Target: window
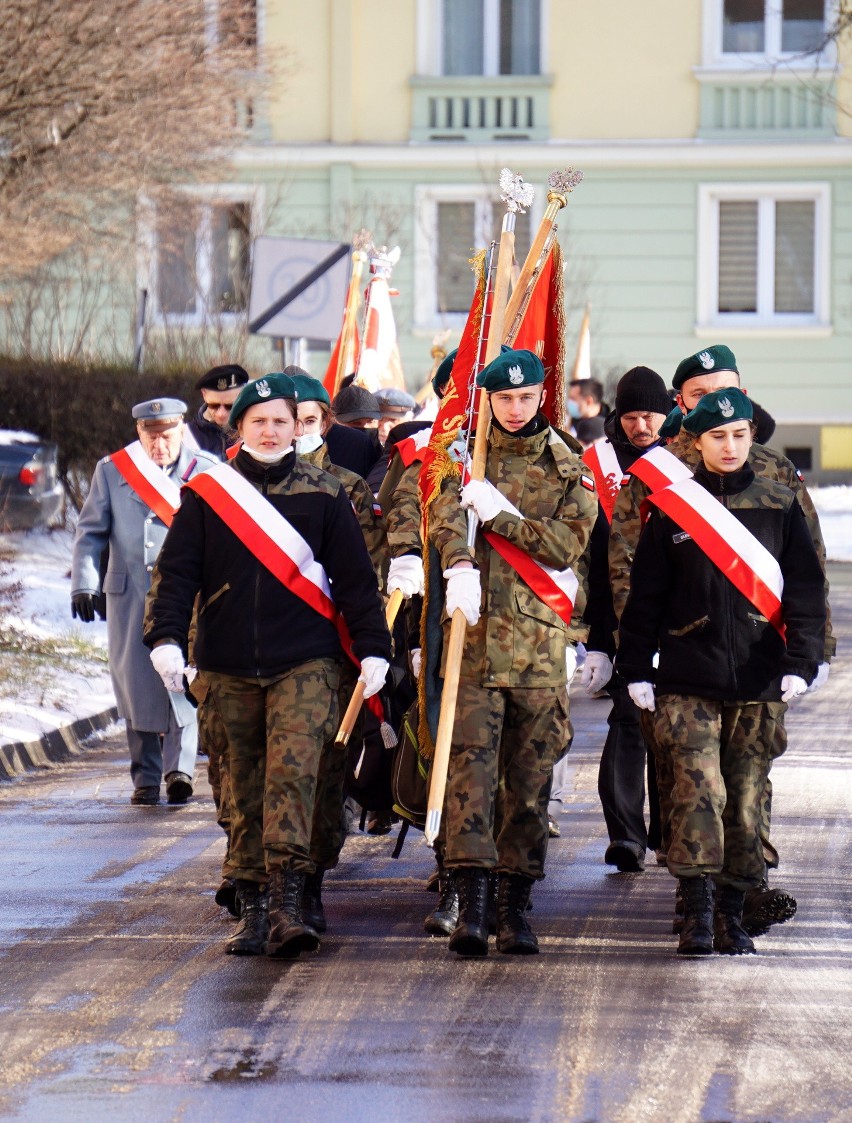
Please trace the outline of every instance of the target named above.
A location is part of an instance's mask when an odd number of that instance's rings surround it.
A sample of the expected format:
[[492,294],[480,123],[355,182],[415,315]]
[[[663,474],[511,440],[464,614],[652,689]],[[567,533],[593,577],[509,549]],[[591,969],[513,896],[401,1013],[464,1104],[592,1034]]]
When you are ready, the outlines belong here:
[[[474,253],[488,246],[492,240],[499,241],[505,206],[486,189],[480,186],[475,188],[422,188],[418,190],[418,219],[415,252],[417,277],[415,299],[415,318],[419,326],[432,327],[439,325],[461,326],[468,312],[473,294],[474,278],[469,262]],[[515,251],[517,261],[523,263],[531,243],[532,231],[531,214],[516,214]]]
[[794,328],[823,327],[828,325],[828,254],[829,191],[827,186],[786,184],[772,185],[743,185],[701,187],[699,223],[699,323],[706,326],[719,325],[748,328]]
[[448,76],[481,75],[535,75],[540,73],[541,35],[540,0],[440,0],[440,19],[441,73]]
[[716,62],[734,66],[781,59],[813,64],[814,56],[821,57],[826,48],[827,9],[832,1],[820,0],[705,0],[705,64]]
[[200,322],[215,316],[241,314],[247,310],[250,282],[251,204],[243,200],[201,200],[179,197],[157,202],[152,232],[153,284],[156,313],[163,318],[177,317]]

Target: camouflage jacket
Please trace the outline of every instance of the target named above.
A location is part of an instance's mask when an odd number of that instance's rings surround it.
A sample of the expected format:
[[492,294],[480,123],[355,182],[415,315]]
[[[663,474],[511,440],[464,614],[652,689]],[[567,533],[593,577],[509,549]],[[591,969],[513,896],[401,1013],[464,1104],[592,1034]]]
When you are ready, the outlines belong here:
[[[609,541],[609,570],[616,616],[620,619],[629,594],[631,569],[643,524],[642,505],[649,494],[649,488],[632,474],[620,491],[614,508]],[[755,443],[751,448],[748,460],[758,478],[779,482],[789,488],[799,501],[821,566],[825,573],[826,553],[818,518],[814,505],[800,476],[791,461],[771,448]],[[699,452],[694,448],[694,438],[683,430],[666,449],[694,471],[702,462]],[[825,596],[827,619],[825,634],[825,659],[830,660],[836,651],[836,641],[832,632],[826,579]]]
[[[550,428],[527,438],[515,438],[492,427],[488,437],[486,476],[523,515],[523,519],[502,511],[487,525],[541,563],[560,570],[578,565],[586,550],[598,507],[590,472],[557,432]],[[474,563],[480,572],[485,604],[478,625],[467,629],[460,679],[487,687],[533,687],[565,685],[565,650],[569,635],[565,622],[536,596],[517,573],[479,534],[476,541]],[[444,571],[462,560],[470,560],[466,542],[466,514],[459,506],[458,475],[445,479],[429,511],[429,538],[438,551]]]
[[392,460],[379,494],[387,524],[387,538],[390,557],[396,558],[409,554],[420,554],[422,550],[420,496],[418,483],[422,461],[416,460],[406,468],[397,455]]

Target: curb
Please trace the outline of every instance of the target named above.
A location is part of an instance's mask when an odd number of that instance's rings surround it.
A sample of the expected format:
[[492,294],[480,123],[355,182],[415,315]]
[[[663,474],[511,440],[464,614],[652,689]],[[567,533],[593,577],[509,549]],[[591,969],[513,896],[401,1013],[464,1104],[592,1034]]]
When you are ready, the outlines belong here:
[[92,716],[79,719],[70,724],[48,732],[37,739],[0,744],[0,781],[13,779],[33,770],[49,768],[54,764],[82,755],[87,747],[84,743],[87,738],[118,720],[117,707],[112,708]]

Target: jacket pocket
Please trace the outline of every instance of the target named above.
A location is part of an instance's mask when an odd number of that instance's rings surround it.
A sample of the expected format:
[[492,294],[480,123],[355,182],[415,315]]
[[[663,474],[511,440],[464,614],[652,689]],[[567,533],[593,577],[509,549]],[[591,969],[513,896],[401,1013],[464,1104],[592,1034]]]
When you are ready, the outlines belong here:
[[104,578],[103,585],[103,592],[106,594],[121,594],[125,592],[127,581],[127,575],[125,570],[108,570]]
[[230,591],[230,583],[226,582],[201,605],[198,615],[200,616],[213,604],[228,591]]
[[668,629],[668,634],[673,637],[682,637],[697,631],[703,630],[710,622],[710,615],[706,615],[680,628],[672,628]]
[[559,629],[563,631],[567,630],[567,626],[558,614],[550,608],[534,593],[525,586],[517,585],[514,592],[514,600],[517,611],[523,616],[528,617],[547,627]]

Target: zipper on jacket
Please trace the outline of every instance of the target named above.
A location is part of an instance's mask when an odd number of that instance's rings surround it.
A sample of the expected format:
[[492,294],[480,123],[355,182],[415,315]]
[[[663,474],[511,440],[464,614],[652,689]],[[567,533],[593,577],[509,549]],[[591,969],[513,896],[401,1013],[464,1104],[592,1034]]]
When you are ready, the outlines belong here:
[[[260,671],[258,622],[259,616],[260,584],[261,568],[261,564],[256,564],[254,602],[254,644],[255,652],[256,672],[257,678],[261,677]],[[264,471],[263,479],[260,490],[263,497],[268,499],[268,486],[269,476],[268,469]]]

